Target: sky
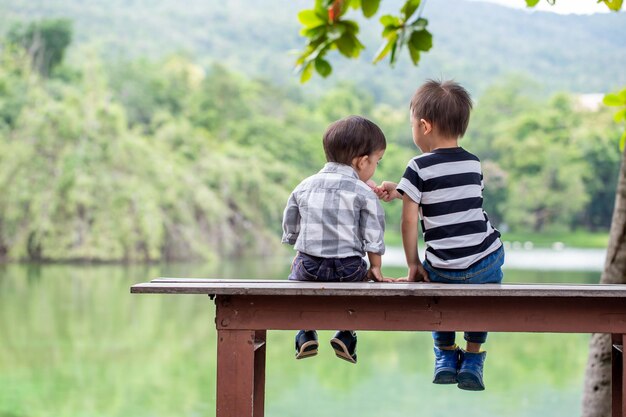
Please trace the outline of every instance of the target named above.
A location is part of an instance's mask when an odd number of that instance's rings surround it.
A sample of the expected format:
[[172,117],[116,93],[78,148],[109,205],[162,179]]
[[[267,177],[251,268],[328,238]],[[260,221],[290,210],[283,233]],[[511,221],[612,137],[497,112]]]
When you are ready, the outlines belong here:
[[[540,0],[539,4],[530,10],[548,11],[563,14],[572,14],[570,13],[581,14],[606,13],[610,11],[604,3],[599,4],[594,0],[556,0],[555,4],[551,5],[545,0]],[[477,0],[480,1],[485,1],[499,4],[504,6],[523,9],[527,8],[525,0]]]

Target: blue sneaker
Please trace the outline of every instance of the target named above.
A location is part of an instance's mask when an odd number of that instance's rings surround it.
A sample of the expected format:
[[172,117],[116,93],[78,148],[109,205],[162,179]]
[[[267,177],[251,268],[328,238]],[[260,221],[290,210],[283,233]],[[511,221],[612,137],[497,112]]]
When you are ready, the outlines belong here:
[[355,332],[347,330],[348,331],[337,331],[335,335],[331,340],[330,343],[334,350],[337,357],[352,363],[356,364],[357,360],[356,348],[357,342],[357,337]]
[[306,330],[300,330],[295,337],[295,341],[296,359],[301,359],[317,355],[319,345],[316,331],[314,330],[304,331]]
[[461,366],[457,376],[458,384],[458,388],[465,390],[476,391],[481,391],[485,389],[483,378],[483,368],[486,355],[485,351],[478,353],[473,353],[465,351],[461,351]]
[[435,346],[434,348],[435,358],[435,367],[433,383],[438,384],[456,384],[460,350],[455,345],[455,349],[441,349]]

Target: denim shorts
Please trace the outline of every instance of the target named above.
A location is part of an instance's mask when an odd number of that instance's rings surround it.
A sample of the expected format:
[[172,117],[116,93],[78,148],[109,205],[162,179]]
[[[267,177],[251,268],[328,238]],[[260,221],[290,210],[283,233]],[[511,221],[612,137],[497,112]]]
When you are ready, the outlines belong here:
[[357,282],[365,280],[367,275],[368,269],[366,261],[361,257],[357,256],[342,258],[324,258],[312,256],[304,253],[298,252],[293,262],[289,280],[306,281],[335,282]]
[[[446,270],[433,267],[426,261],[422,264],[428,273],[431,282],[465,284],[475,284],[500,283],[503,277],[502,268],[504,261],[504,250],[502,246],[500,248],[466,270]],[[455,332],[446,332],[436,331],[432,333],[435,346],[440,347],[453,346],[455,343]],[[485,343],[487,338],[488,332],[464,332],[464,339],[469,342],[481,344]]]
[[431,282],[446,283],[469,284],[501,283],[503,277],[502,268],[505,256],[503,247],[501,247],[469,268],[464,270],[448,270],[432,267],[427,260],[422,263],[428,274]]

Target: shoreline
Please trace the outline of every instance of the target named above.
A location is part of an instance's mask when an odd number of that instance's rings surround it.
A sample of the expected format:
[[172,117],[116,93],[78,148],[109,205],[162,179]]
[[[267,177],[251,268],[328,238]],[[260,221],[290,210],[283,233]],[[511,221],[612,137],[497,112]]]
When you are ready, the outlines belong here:
[[[591,271],[598,272],[603,270],[606,254],[606,249],[586,249],[574,248],[552,249],[545,248],[535,249],[517,249],[505,248],[505,260],[503,269],[533,270]],[[401,267],[406,265],[404,250],[400,247],[388,247],[383,257],[383,266]],[[420,259],[424,260],[424,250],[419,250]]]

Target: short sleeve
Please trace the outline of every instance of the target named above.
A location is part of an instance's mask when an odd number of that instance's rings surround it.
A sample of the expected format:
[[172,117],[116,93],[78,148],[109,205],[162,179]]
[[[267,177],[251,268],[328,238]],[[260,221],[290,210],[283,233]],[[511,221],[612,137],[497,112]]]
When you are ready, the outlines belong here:
[[423,182],[419,174],[419,168],[414,158],[409,163],[397,187],[397,191],[403,195],[406,194],[416,203],[420,204],[422,196]]

